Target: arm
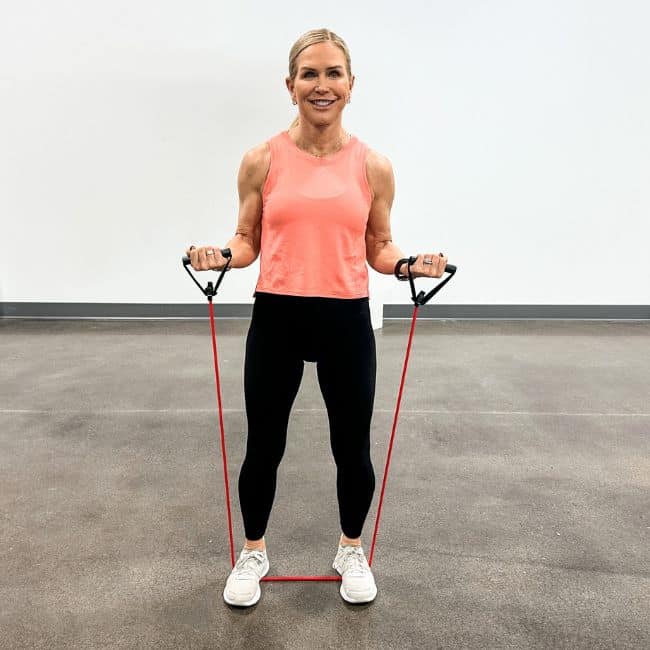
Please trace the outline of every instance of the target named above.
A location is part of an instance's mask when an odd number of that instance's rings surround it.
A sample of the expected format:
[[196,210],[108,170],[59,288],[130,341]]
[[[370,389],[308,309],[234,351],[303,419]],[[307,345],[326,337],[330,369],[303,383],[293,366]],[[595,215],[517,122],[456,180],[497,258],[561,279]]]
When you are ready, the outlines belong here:
[[[365,237],[366,243],[366,258],[369,265],[378,272],[384,274],[392,274],[396,263],[399,259],[407,257],[392,240],[390,225],[390,212],[394,197],[394,176],[390,161],[385,157],[371,150],[368,154],[366,165],[368,180],[373,197],[368,220]],[[401,271],[407,273],[407,264],[403,263]]]
[[245,153],[242,160],[238,176],[239,212],[236,233],[232,239],[223,248],[230,248],[232,255],[231,268],[243,268],[253,263],[259,255],[261,242],[262,191],[270,163],[270,152],[268,144],[265,143]]
[[[394,179],[391,165],[389,160],[373,151],[369,151],[366,164],[368,180],[373,197],[366,229],[366,257],[370,267],[383,274],[392,274],[398,260],[408,257],[392,241],[390,229],[390,212],[394,196]],[[446,269],[447,257],[440,253],[426,253],[413,256],[414,261],[409,270],[408,261],[402,264],[400,270],[401,274],[416,277],[441,277]]]

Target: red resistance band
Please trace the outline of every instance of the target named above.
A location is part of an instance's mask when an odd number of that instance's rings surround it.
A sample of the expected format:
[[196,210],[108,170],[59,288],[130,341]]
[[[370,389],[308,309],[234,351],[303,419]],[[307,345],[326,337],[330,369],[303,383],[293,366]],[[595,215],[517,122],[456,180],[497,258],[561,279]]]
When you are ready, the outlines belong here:
[[[221,440],[221,452],[223,464],[229,535],[231,566],[235,567],[235,557],[230,496],[225,439],[222,410],[221,391],[213,305],[210,298],[209,306],[216,384]],[[389,469],[399,411],[404,385],[418,310],[418,305],[416,302],[414,309],[403,370],[399,390],[383,478],[379,502],[374,529],[371,548],[368,560],[368,565],[372,566],[382,507]],[[261,581],[341,581],[341,576],[265,576]]]

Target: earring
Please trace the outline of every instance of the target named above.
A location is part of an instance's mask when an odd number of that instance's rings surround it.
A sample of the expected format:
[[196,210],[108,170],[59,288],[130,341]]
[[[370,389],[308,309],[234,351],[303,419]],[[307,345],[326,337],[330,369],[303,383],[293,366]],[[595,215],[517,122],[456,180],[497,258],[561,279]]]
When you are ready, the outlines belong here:
[[292,99],[292,104],[295,105],[297,105],[297,100],[296,102],[295,98]]

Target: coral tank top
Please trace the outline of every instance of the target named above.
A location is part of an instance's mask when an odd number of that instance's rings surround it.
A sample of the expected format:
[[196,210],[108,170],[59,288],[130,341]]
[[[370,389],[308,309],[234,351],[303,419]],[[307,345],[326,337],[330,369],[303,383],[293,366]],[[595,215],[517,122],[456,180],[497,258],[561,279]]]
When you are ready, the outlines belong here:
[[271,161],[263,191],[260,260],[260,271],[255,291],[298,296],[344,298],[369,297],[368,272],[366,260],[365,233],[372,197],[366,174],[366,155],[368,147],[354,136],[338,151],[325,157],[317,157],[302,150],[293,141],[286,130],[268,139]]

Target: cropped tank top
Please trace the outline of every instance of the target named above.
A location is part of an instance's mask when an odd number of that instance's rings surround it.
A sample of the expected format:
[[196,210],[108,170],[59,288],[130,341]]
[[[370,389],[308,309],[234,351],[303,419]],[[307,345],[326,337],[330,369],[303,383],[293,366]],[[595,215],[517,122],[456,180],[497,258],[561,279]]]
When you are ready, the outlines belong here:
[[354,136],[338,151],[328,156],[318,157],[304,151],[297,146],[285,130],[268,139],[270,150],[270,165],[263,191],[260,255],[260,271],[255,291],[287,295],[340,298],[361,298],[369,295],[365,240],[366,227],[372,199],[365,166],[368,147]]

